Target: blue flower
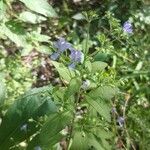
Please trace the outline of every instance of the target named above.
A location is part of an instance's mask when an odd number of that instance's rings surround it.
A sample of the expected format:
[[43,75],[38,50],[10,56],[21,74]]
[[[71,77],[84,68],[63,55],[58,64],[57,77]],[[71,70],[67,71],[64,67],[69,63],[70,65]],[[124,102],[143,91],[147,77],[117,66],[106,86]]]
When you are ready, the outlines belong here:
[[59,58],[60,54],[64,52],[65,50],[73,48],[72,47],[72,45],[68,42],[64,40],[66,39],[62,38],[59,38],[59,40],[55,42],[54,43],[54,47],[57,48],[58,51],[53,53],[50,57],[52,60],[57,60]]
[[82,62],[84,58],[84,54],[80,51],[73,49],[71,49],[71,52],[70,57],[72,62],[81,63],[82,63]]
[[72,63],[67,67],[72,70],[75,69],[76,64],[74,63]]
[[59,40],[55,42],[54,43],[54,47],[58,49],[58,52],[62,53],[67,49],[69,49],[73,46],[63,38],[59,38]]
[[117,114],[116,108],[114,106],[111,110],[111,113],[115,114],[116,112]]
[[25,124],[21,126],[20,129],[22,131],[27,132],[27,126],[29,125]]
[[132,24],[128,21],[126,21],[123,25],[123,31],[127,33],[133,33],[133,31]]
[[57,52],[55,52],[49,57],[53,60],[57,60],[59,58],[60,54]]
[[33,148],[35,149],[33,150],[41,150],[43,149],[39,146],[37,146]]
[[117,122],[118,122],[120,127],[123,127],[125,121],[124,117],[118,117]]

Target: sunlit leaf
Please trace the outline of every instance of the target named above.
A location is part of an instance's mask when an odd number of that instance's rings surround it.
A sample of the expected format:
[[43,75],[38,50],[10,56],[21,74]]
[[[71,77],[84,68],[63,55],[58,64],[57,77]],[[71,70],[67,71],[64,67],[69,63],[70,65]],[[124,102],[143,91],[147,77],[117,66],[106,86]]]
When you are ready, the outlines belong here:
[[49,3],[45,0],[21,0],[19,1],[23,2],[26,6],[27,7],[33,11],[43,15],[47,17],[57,17],[57,15],[55,11]]
[[46,20],[46,18],[42,16],[38,15],[35,14],[28,11],[26,11],[22,12],[19,16],[19,19],[25,22],[33,23],[34,24],[39,23]]

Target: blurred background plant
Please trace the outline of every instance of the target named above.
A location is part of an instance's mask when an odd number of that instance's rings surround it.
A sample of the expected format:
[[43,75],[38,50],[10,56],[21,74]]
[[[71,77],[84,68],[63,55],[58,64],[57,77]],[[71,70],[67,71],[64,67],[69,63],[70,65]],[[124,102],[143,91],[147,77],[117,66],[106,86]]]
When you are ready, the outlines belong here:
[[[114,130],[117,130],[114,149],[130,149],[131,144],[133,149],[148,150],[150,146],[150,131],[149,124],[150,120],[149,116],[150,112],[150,55],[149,47],[150,39],[150,2],[147,0],[128,0],[124,1],[108,0],[103,1],[95,0],[90,1],[88,0],[69,0],[57,1],[51,0],[47,1],[43,0],[34,1],[26,0],[1,0],[0,3],[0,79],[6,84],[6,98],[4,110],[7,110],[8,106],[20,95],[32,87],[40,87],[52,83],[53,85],[58,84],[62,84],[53,66],[50,61],[49,56],[56,50],[53,47],[53,42],[59,37],[64,37],[73,44],[76,49],[88,49],[90,55],[94,56],[94,60],[106,62],[109,66],[105,77],[110,78],[107,82],[116,83],[121,92],[119,96],[112,101],[114,107],[116,111],[115,115],[123,116],[125,125],[123,128],[119,128],[114,124],[112,124]],[[127,33],[123,31],[123,26],[126,21],[130,22],[133,29],[132,33]]]

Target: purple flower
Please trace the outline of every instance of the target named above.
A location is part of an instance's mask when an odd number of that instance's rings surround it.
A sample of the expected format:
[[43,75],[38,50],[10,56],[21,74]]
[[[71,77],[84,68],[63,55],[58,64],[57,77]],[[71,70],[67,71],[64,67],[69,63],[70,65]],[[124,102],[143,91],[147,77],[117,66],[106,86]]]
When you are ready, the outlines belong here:
[[111,110],[111,113],[115,114],[116,112],[117,114],[116,108],[114,106]]
[[55,42],[54,43],[54,47],[58,49],[58,52],[63,53],[66,49],[70,49],[72,45],[68,42],[64,40],[66,39],[63,38],[59,38],[59,40]]
[[57,60],[59,58],[60,54],[56,52],[55,52],[49,57],[53,60]]
[[120,127],[123,127],[125,121],[124,117],[118,117],[117,122],[118,122]]
[[74,63],[72,63],[67,67],[72,70],[75,69],[76,64]]
[[126,21],[123,25],[123,31],[127,33],[133,33],[133,31],[132,24],[128,21]]
[[82,52],[74,49],[71,49],[71,52],[70,57],[72,62],[81,63],[83,61],[84,55]]
[[22,131],[27,132],[27,126],[29,125],[25,124],[21,126],[20,129]]
[[41,150],[43,149],[39,146],[37,146],[33,148],[35,149],[33,150]]

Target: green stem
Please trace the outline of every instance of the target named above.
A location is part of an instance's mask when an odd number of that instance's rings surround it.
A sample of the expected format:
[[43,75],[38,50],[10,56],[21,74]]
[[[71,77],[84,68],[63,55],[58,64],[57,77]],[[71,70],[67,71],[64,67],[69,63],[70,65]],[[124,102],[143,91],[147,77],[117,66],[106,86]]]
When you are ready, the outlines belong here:
[[87,56],[89,49],[89,41],[90,33],[89,35],[90,26],[90,22],[88,20],[87,29],[87,34],[86,38],[85,51],[84,49],[85,58]]
[[70,130],[69,137],[67,145],[67,150],[69,150],[70,149],[71,141],[73,134],[74,127],[75,123],[76,112],[77,106],[79,102],[80,94],[80,89],[79,91],[75,97],[74,110],[73,114],[73,118],[71,122]]

